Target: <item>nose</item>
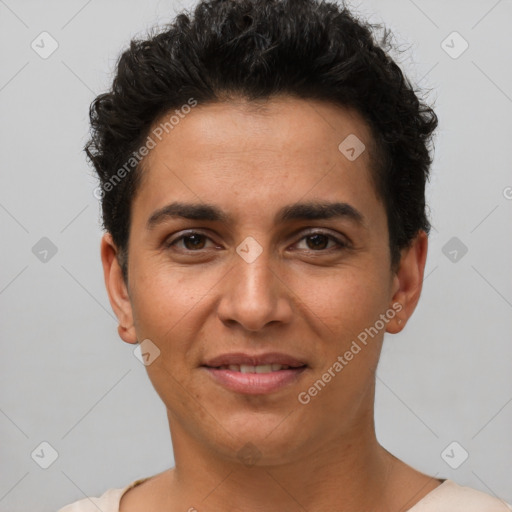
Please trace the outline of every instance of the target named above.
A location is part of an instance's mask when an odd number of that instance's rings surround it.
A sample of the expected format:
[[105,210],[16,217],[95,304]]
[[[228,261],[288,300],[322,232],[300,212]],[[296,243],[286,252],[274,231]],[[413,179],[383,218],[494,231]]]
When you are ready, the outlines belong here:
[[235,254],[233,267],[222,280],[221,289],[222,296],[219,302],[218,309],[219,318],[227,325],[237,324],[249,331],[259,331],[269,324],[285,324],[291,321],[293,312],[292,303],[292,293],[283,276],[279,275],[279,265],[271,265],[268,251],[264,250],[255,261],[249,262]]

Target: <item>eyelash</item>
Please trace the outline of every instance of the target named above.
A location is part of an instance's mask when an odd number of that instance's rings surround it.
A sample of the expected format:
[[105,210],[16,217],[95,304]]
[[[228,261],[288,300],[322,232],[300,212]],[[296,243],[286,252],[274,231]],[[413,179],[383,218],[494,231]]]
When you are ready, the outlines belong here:
[[[320,231],[310,232],[299,239],[299,242],[309,237],[317,235],[323,236],[332,241],[338,246],[333,248],[327,249],[318,249],[320,250],[309,249],[308,252],[319,253],[327,253],[333,250],[337,251],[349,248],[349,243],[345,242],[330,234],[325,232]],[[196,231],[190,231],[173,240],[165,243],[165,249],[171,249],[174,245],[183,240],[190,237],[200,235],[198,236],[204,237],[211,240],[206,234]],[[192,250],[186,249],[180,249],[189,253],[200,252],[205,249]]]

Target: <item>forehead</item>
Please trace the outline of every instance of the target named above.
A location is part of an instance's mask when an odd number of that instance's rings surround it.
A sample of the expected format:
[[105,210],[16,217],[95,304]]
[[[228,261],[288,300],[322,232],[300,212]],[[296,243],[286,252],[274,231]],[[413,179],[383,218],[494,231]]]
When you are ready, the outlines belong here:
[[276,206],[303,198],[329,200],[341,200],[350,197],[352,201],[378,203],[370,174],[372,140],[368,126],[357,112],[325,102],[284,97],[264,102],[233,101],[196,106],[166,130],[165,123],[171,114],[166,115],[155,122],[150,133],[156,143],[143,162],[141,186],[135,199],[138,208],[147,215],[175,199],[209,203],[216,202],[240,213],[270,213],[269,205]]
[[[355,135],[368,146],[372,145],[371,134],[365,121],[357,111],[324,101],[300,99],[287,96],[282,96],[271,100],[250,101],[242,99],[195,106],[185,115],[179,116],[167,114],[156,120],[152,128],[152,133],[157,132],[158,143],[173,140],[177,144],[181,142],[189,143],[193,137],[195,147],[199,148],[209,145],[215,145],[217,149],[235,151],[254,151],[278,149],[307,153],[312,149],[315,154],[328,153],[334,144],[335,149],[348,135]],[[146,160],[150,160],[167,145],[159,143],[156,151],[152,151]],[[172,118],[172,123],[170,127],[168,121]],[[175,147],[175,151],[181,148]]]

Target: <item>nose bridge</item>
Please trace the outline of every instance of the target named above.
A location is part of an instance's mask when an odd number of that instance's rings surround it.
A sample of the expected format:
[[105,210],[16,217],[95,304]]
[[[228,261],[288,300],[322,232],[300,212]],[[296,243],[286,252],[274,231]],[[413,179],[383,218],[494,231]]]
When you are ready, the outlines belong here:
[[271,266],[271,256],[268,251],[257,247],[252,241],[248,240],[241,243],[234,258],[234,268],[226,275],[227,281],[223,289],[223,294],[219,307],[219,315],[224,322],[235,321],[248,330],[259,330],[271,321],[288,321],[291,310],[286,295],[274,270]]

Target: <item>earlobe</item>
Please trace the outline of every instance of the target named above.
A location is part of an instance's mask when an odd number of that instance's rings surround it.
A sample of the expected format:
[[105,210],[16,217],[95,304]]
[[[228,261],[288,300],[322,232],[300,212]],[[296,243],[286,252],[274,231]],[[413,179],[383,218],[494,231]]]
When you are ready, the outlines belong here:
[[113,241],[111,234],[107,232],[103,236],[101,242],[101,258],[103,267],[105,284],[111,306],[119,322],[118,331],[119,335],[125,342],[133,344],[137,343],[137,338],[134,325],[132,308],[126,284],[123,278],[122,271],[117,258],[117,249]]
[[393,334],[400,332],[414,312],[420,297],[422,288],[428,245],[428,238],[426,233],[421,229],[415,238],[408,247],[402,250],[400,264],[393,281],[393,290],[392,305],[397,303],[401,305],[401,309],[394,308],[397,312],[395,316],[387,325],[386,332]]

